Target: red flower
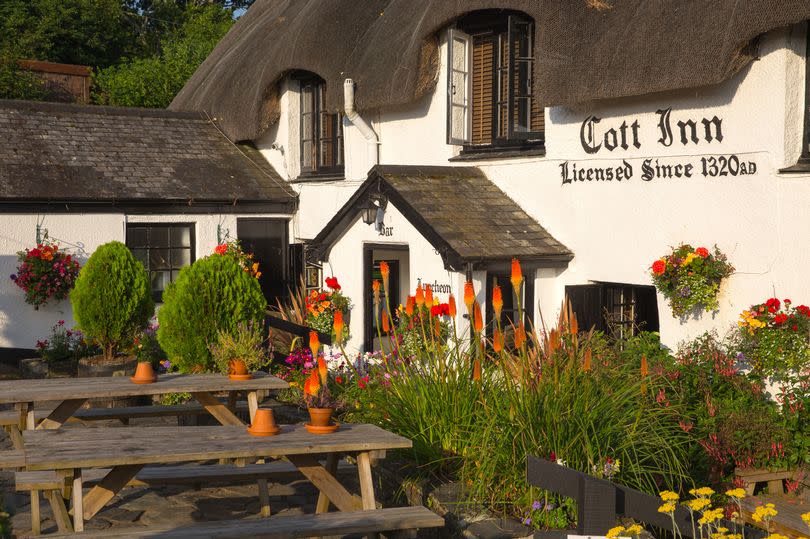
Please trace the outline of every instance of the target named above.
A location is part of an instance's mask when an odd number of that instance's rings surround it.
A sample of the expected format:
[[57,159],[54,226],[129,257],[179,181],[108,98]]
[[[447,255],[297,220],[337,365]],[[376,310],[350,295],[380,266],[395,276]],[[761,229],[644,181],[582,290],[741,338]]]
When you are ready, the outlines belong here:
[[766,304],[769,308],[772,307],[778,310],[780,308],[781,302],[776,298],[771,298],[766,301]]
[[227,251],[228,249],[228,245],[224,243],[223,244],[217,245],[215,249],[215,253],[220,255],[224,255]]
[[666,262],[663,262],[665,261],[659,259],[659,260],[654,261],[652,265],[652,270],[655,275],[659,275],[663,274],[666,270]]
[[794,325],[792,325],[791,329],[794,331],[798,331],[798,327],[795,323]]
[[335,290],[341,290],[341,286],[339,285],[338,280],[336,277],[328,277],[324,280],[328,288]]
[[799,305],[796,309],[796,311],[806,316],[810,316],[810,307],[809,307],[805,305]]
[[787,321],[788,317],[785,314],[781,313],[774,317],[774,322],[778,325],[780,325]]
[[698,247],[695,251],[695,253],[699,256],[703,258],[707,258],[709,255],[709,251],[704,247]]

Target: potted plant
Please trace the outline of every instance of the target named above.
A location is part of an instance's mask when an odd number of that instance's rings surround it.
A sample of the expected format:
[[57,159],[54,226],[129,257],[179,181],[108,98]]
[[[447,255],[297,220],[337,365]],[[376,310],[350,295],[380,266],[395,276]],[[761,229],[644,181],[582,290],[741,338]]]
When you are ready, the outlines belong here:
[[[130,350],[136,336],[146,328],[155,310],[147,272],[142,263],[137,260],[123,243],[113,241],[100,246],[96,249],[80,272],[74,288],[70,295],[74,317],[86,338],[101,349],[101,354],[81,359],[78,366],[78,376],[93,377],[130,374],[134,372],[137,362],[133,356],[124,354]],[[111,403],[107,402],[90,403],[96,406],[123,405],[132,405],[132,401]]]
[[267,304],[258,281],[235,257],[216,254],[196,260],[193,264],[182,269],[176,281],[170,284],[163,294],[164,303],[158,312],[159,327],[157,333],[159,343],[171,362],[173,370],[186,373],[211,371],[216,367],[209,346],[217,342],[219,333],[224,332],[235,335],[240,324],[247,324],[257,328],[262,327]]
[[45,339],[37,340],[36,347],[40,357],[23,359],[20,362],[20,370],[24,378],[47,378],[76,376],[77,361],[81,358],[95,353],[95,349],[89,346],[84,339],[82,332],[75,328],[71,329],[67,328],[64,320],[60,320],[51,328],[51,334]]
[[685,317],[695,309],[701,308],[708,313],[718,308],[718,298],[721,281],[734,272],[734,267],[728,263],[725,255],[715,246],[713,253],[704,247],[693,248],[690,244],[682,244],[675,248],[668,254],[654,261],[650,267],[652,280],[658,291],[662,293],[668,301],[674,316]]
[[315,434],[327,434],[336,431],[340,425],[332,421],[332,415],[334,411],[334,406],[329,387],[329,374],[327,365],[323,357],[320,353],[320,343],[316,331],[310,331],[310,346],[313,358],[317,358],[315,366],[304,383],[304,397],[310,417],[310,422],[305,425],[308,431]]
[[263,343],[262,327],[252,323],[239,323],[235,331],[220,330],[217,335],[217,341],[208,346],[214,362],[220,372],[227,373],[231,380],[246,380],[252,378],[251,372],[258,370],[267,362],[267,356]]
[[59,301],[66,299],[74,285],[80,270],[80,266],[71,255],[59,250],[58,243],[46,242],[37,244],[35,248],[22,251],[18,253],[19,264],[16,273],[11,276],[12,281],[25,292],[25,301],[37,308],[52,299]]

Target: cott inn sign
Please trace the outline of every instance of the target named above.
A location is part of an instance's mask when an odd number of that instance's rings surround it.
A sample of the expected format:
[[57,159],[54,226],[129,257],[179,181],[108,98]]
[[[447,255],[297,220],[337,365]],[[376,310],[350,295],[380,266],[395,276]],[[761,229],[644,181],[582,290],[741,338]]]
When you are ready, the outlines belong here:
[[[584,182],[618,182],[639,179],[646,182],[660,179],[669,180],[687,179],[695,177],[715,178],[756,174],[758,165],[753,161],[746,161],[734,154],[703,155],[695,158],[645,158],[640,163],[630,163],[627,159],[604,166],[592,166],[566,161],[560,164],[563,185]],[[718,116],[698,118],[672,119],[672,108],[655,111],[658,118],[657,127],[658,138],[652,144],[663,147],[680,146],[715,146],[723,142],[723,122]],[[601,118],[591,115],[583,121],[580,128],[580,142],[585,153],[597,156],[617,154],[632,148],[639,150],[645,145],[640,133],[640,123],[638,119],[632,121],[624,120],[619,125],[606,125]]]

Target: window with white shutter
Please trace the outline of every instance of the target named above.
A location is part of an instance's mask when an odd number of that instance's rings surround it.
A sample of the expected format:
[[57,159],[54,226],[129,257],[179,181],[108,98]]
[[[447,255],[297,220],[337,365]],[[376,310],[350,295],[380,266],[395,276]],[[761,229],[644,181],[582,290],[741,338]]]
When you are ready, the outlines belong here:
[[464,144],[470,142],[471,116],[470,98],[471,92],[471,79],[470,75],[472,59],[471,54],[471,39],[469,35],[457,29],[451,29],[449,33],[448,46],[448,144]]

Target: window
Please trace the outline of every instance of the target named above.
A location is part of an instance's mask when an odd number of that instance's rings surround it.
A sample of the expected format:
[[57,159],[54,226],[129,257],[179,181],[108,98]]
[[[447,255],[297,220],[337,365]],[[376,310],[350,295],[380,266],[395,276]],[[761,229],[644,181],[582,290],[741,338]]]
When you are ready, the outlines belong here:
[[322,80],[312,77],[300,78],[301,143],[300,147],[301,155],[301,168],[302,174],[331,174],[342,173],[344,168],[343,153],[343,142],[342,115],[330,113],[325,110],[325,85]]
[[194,224],[163,224],[139,223],[127,225],[126,234],[126,244],[136,258],[143,263],[149,274],[153,298],[157,302],[161,302],[163,292],[170,282],[175,281],[181,268],[191,264],[194,260]]
[[805,59],[805,84],[804,117],[804,123],[803,144],[801,156],[801,161],[810,164],[810,21],[807,24],[807,39]]
[[566,286],[565,291],[581,330],[587,331],[592,328],[602,331],[618,339],[631,337],[640,331],[659,331],[659,324],[656,293],[654,286],[645,286],[611,283],[597,283],[585,285]]
[[542,145],[544,136],[544,111],[532,94],[534,62],[533,49],[534,25],[530,18],[517,14],[503,15],[498,12],[478,12],[459,21],[458,28],[450,29],[448,44],[448,144],[465,144],[465,149],[484,146]]
[[[521,318],[518,308],[518,302],[510,279],[511,273],[503,273],[487,272],[486,292],[488,300],[486,310],[486,318],[488,322],[487,334],[491,336],[493,331],[497,326],[494,310],[491,303],[492,293],[495,285],[501,286],[503,302],[500,324],[506,334],[510,334],[512,325],[517,326]],[[520,304],[524,326],[529,330],[533,324],[534,292],[534,280],[531,275],[527,275],[522,288],[523,292],[523,297]]]

